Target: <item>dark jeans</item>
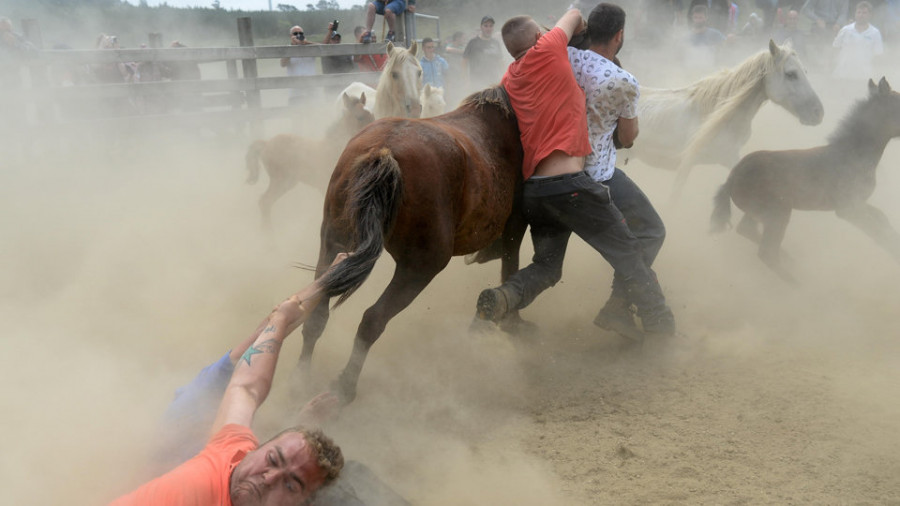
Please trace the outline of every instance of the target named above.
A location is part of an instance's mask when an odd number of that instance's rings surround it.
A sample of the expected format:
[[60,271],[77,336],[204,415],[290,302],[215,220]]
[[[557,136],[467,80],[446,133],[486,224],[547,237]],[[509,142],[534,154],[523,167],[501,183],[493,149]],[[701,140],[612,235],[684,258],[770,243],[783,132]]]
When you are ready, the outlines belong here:
[[543,291],[557,283],[561,277],[564,258],[569,236],[574,232],[604,257],[621,277],[628,301],[638,307],[638,316],[656,316],[668,310],[655,275],[645,262],[638,239],[631,233],[622,214],[611,201],[609,189],[604,185],[593,181],[587,173],[580,172],[547,178],[526,180],[523,191],[523,213],[530,226],[535,253],[532,264],[511,276],[503,286],[511,308],[521,309],[527,306]]
[[[640,243],[644,261],[648,268],[652,266],[664,242],[666,231],[661,218],[647,197],[637,185],[620,169],[616,168],[612,177],[604,183],[609,189],[613,203],[625,218],[628,228]],[[612,297],[626,298],[624,280],[621,274],[616,270],[614,277],[612,291]]]

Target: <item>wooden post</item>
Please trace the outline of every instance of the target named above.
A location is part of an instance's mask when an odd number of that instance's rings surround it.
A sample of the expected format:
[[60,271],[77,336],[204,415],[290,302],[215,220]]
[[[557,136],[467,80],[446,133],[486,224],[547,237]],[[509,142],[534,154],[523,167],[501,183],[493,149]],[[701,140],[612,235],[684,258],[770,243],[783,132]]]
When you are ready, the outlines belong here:
[[[25,38],[38,50],[43,49],[42,37],[38,22],[34,19],[23,19],[22,26]],[[31,80],[31,87],[35,89],[47,88],[49,84],[48,70],[45,65],[30,63],[29,69]],[[49,104],[41,103],[35,103],[35,117],[39,123],[49,122],[52,118],[52,108]]]
[[[239,42],[240,47],[250,47],[254,46],[251,26],[251,19],[248,17],[237,18]],[[257,71],[257,63],[255,59],[246,59],[242,61],[243,79],[251,79],[255,80],[258,76]],[[261,108],[261,99],[259,89],[253,89],[246,92],[247,103],[249,108],[253,109],[257,109]],[[254,137],[262,137],[262,125],[257,119],[250,122],[251,135]]]

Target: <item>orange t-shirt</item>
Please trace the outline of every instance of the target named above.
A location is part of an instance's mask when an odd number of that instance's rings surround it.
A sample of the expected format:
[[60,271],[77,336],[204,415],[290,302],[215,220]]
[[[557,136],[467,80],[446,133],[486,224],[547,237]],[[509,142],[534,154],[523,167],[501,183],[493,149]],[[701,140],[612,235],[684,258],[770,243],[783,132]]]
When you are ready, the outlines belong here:
[[143,485],[134,491],[113,501],[110,506],[140,505],[145,506],[171,505],[196,506],[231,505],[230,492],[230,479],[233,469],[248,453],[258,447],[259,442],[248,427],[234,424],[228,424],[212,437],[201,453],[169,472]]
[[567,48],[568,40],[564,31],[557,27],[542,36],[522,57],[510,64],[501,82],[508,94],[518,122],[524,151],[523,174],[525,180],[532,176],[538,163],[557,149],[571,156],[585,156],[591,153],[588,131],[584,93],[575,80],[568,58]]

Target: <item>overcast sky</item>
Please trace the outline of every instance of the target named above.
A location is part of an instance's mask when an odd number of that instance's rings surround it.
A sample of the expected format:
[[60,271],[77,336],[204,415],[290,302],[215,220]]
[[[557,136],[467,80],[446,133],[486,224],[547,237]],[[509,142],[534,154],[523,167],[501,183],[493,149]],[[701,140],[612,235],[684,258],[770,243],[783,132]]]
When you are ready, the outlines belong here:
[[[232,9],[253,10],[269,10],[269,0],[219,0],[221,8],[232,10]],[[152,6],[156,6],[162,3],[166,3],[170,6],[175,7],[211,7],[214,0],[148,0],[148,5]],[[277,4],[282,3],[293,5],[302,10],[305,9],[306,4],[311,3],[315,4],[319,0],[271,0],[272,8],[277,10]],[[362,5],[365,0],[337,0],[337,3],[343,8],[348,8],[354,5]],[[127,0],[129,3],[138,4],[139,0]]]

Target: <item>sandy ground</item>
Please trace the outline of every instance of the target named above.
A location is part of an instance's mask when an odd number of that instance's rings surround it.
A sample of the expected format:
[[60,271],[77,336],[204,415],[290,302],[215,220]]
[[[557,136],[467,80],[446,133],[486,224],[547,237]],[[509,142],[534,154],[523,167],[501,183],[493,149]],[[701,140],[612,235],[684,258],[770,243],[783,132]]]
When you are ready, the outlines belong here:
[[[698,167],[680,204],[664,205],[673,176],[632,161],[624,167],[659,205],[670,234],[656,267],[683,334],[671,342],[652,342],[638,352],[590,324],[608,292],[612,272],[600,257],[573,239],[562,281],[522,314],[541,326],[538,340],[528,343],[501,333],[471,334],[468,329],[477,292],[499,281],[499,265],[466,266],[457,258],[407,310],[393,320],[368,357],[357,398],[328,429],[351,458],[362,461],[416,505],[537,504],[900,504],[900,322],[900,267],[859,232],[827,213],[797,213],[784,245],[796,259],[800,288],[786,287],[757,260],[754,246],[733,233],[712,237],[706,234],[712,194],[727,174],[721,167]],[[311,274],[291,267],[293,262],[315,263],[323,191],[301,185],[275,206],[273,236],[261,232],[255,201],[264,188],[243,186],[245,141],[209,140],[192,143],[157,138],[119,140],[99,154],[84,146],[79,154],[45,153],[25,163],[13,161],[0,174],[2,256],[0,322],[5,334],[2,356],[4,413],[0,429],[7,437],[0,465],[0,485],[10,505],[101,504],[141,483],[156,423],[175,389],[251,331],[272,305],[311,280]],[[389,278],[393,262],[384,257],[365,286],[334,314],[305,383],[311,393],[325,388],[344,364],[362,311],[375,300]],[[802,127],[784,111],[767,104],[758,116],[749,149],[802,147],[820,144],[847,106],[847,98],[826,95],[826,123],[816,128]],[[275,390],[259,416],[258,431],[263,438],[289,423],[301,400],[286,395],[300,343],[299,332],[283,352]],[[898,223],[900,206],[893,197],[900,180],[900,144],[893,143],[881,163],[879,188],[871,200]]]

